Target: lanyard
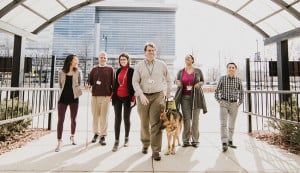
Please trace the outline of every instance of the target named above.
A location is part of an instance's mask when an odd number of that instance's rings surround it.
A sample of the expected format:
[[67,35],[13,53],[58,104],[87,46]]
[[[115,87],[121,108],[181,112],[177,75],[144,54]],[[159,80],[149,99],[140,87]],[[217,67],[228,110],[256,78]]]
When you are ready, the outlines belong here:
[[118,76],[118,81],[120,86],[123,86],[125,81],[125,78],[127,78],[127,75],[128,69],[127,69],[123,77],[123,80],[121,84],[120,79]]
[[[146,59],[144,62],[145,64],[150,77],[152,76],[152,74],[154,67],[154,63],[152,63],[152,68],[150,72],[150,70],[147,63],[146,64]],[[149,64],[149,66],[150,66],[150,65]]]

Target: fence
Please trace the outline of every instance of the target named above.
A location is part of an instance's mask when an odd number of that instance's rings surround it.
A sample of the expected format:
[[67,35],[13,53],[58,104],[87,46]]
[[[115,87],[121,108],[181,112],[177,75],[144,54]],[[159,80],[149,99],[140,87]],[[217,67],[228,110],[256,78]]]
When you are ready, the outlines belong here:
[[56,110],[56,105],[59,89],[57,88],[8,88],[0,87],[0,125],[17,121],[29,118],[32,118],[32,125],[41,128],[46,128],[48,125],[48,130],[51,126],[51,116],[52,112]]
[[276,61],[251,61],[247,58],[246,65],[247,90],[245,90],[245,97],[243,109],[244,113],[248,114],[248,122],[249,126],[248,132],[253,132],[251,128],[256,128],[256,132],[267,132],[267,134],[274,133],[278,135],[282,135],[283,139],[288,141],[291,144],[300,144],[300,94],[299,90],[300,84],[299,75],[300,63],[296,62],[289,62],[289,78],[290,83],[284,83],[289,86],[290,90],[278,90],[278,82]]

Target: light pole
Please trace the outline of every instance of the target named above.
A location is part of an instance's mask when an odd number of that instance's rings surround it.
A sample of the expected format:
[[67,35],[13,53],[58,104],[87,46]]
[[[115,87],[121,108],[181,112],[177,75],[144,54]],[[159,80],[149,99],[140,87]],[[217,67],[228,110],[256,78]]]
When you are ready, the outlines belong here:
[[103,34],[102,40],[105,40],[105,52],[107,52],[107,35],[105,35]]

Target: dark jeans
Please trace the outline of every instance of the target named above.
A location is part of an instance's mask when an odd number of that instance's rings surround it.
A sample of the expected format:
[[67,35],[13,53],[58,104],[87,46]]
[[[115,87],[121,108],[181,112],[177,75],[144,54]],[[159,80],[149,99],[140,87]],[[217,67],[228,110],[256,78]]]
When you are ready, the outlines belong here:
[[71,134],[73,135],[75,134],[76,124],[76,118],[78,110],[78,103],[72,103],[66,104],[62,103],[58,103],[58,115],[57,132],[57,139],[61,140],[60,139],[62,138],[63,126],[65,118],[65,114],[68,106],[70,107],[70,111],[71,125]]
[[130,115],[131,111],[130,100],[128,97],[118,97],[118,100],[117,98],[114,105],[115,117],[115,123],[114,127],[115,133],[115,139],[118,140],[119,140],[120,133],[120,129],[122,118],[122,109],[123,107],[123,112],[125,131],[125,137],[127,137],[129,136],[130,128]]

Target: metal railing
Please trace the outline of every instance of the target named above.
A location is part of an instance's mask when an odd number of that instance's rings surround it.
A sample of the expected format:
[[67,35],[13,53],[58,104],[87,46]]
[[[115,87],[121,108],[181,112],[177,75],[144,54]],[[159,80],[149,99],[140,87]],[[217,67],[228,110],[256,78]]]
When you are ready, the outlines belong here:
[[44,128],[48,123],[48,130],[49,128],[49,121],[51,121],[51,114],[56,110],[56,106],[57,98],[59,90],[58,88],[24,88],[4,87],[0,87],[0,125],[1,125],[29,118],[32,118],[32,126],[40,127]]
[[255,116],[256,118],[255,124],[257,129],[269,128],[267,123],[271,120],[277,121],[300,126],[300,91],[254,91],[247,90],[243,92],[245,92],[245,96],[243,108],[244,113],[248,114],[250,130],[248,131],[251,132],[252,130],[252,117]]

